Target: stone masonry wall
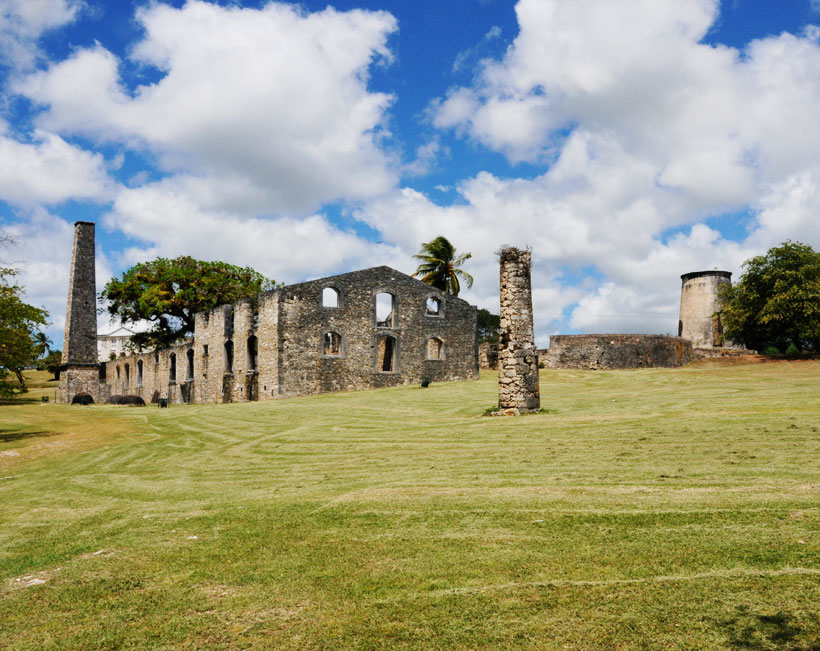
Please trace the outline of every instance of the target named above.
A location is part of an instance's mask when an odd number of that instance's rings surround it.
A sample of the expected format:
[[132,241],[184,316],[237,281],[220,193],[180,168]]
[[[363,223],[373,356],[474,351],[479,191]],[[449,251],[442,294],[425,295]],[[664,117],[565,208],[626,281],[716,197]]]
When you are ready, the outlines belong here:
[[500,250],[500,346],[498,358],[499,384],[499,410],[515,413],[540,410],[540,395],[538,371],[538,357],[535,349],[531,291],[531,252],[510,247]]
[[[476,333],[476,308],[461,299],[446,294],[388,267],[378,267],[289,286],[279,290],[279,396],[286,396],[417,383],[426,377],[434,381],[473,379],[478,376]],[[393,295],[393,308],[389,323],[377,323],[377,296],[380,292]],[[385,346],[380,344],[380,338],[389,338],[394,349],[392,369],[384,371]],[[325,336],[332,333],[339,337],[339,351],[328,354],[324,349]],[[327,287],[338,292],[337,307],[323,306],[323,292]],[[430,341],[433,337],[440,342],[441,350],[437,359],[430,355]],[[438,314],[429,314],[427,299],[438,302]]]
[[652,367],[674,367],[686,364],[694,359],[692,344],[683,338],[660,335],[622,334],[591,334],[589,335],[555,335],[550,338],[549,354],[541,358],[545,365],[550,368],[601,369],[614,369]]
[[[106,398],[115,395],[139,395],[149,404],[157,391],[158,397],[166,398],[172,403],[182,404],[196,401],[196,361],[193,369],[189,369],[188,360],[188,351],[193,349],[193,340],[187,340],[180,344],[166,349],[123,356],[105,362],[104,394]],[[143,370],[140,375],[140,362]],[[176,360],[172,364],[172,355]],[[171,372],[175,366],[175,374]],[[188,370],[194,370],[192,375]]]

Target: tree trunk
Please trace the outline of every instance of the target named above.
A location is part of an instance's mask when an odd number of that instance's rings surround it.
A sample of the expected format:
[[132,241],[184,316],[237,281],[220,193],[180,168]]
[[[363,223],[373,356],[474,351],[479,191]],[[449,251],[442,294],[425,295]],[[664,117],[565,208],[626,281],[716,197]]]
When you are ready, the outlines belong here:
[[22,373],[22,369],[15,369],[14,371],[20,385],[24,390],[26,387],[25,381]]

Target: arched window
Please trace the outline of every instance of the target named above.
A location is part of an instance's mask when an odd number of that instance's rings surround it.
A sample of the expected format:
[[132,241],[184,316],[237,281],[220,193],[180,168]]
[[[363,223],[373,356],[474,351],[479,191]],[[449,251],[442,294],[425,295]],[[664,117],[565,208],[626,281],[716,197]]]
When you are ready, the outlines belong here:
[[396,338],[390,335],[383,335],[378,338],[377,347],[376,371],[380,372],[392,372],[396,370]]
[[116,380],[118,380],[119,381],[121,377],[121,370],[119,365],[117,365],[115,370],[116,372]]
[[381,292],[376,294],[376,315],[375,319],[377,327],[383,327],[394,328],[396,320],[394,296],[391,293]]
[[257,371],[258,342],[256,335],[251,335],[247,341],[247,349],[248,371]]
[[126,363],[124,366],[125,375],[124,384],[124,388],[128,388],[130,383],[130,365]]
[[143,361],[138,359],[136,367],[137,368],[136,385],[137,387],[141,387],[143,383]]
[[225,359],[224,357],[225,365],[225,373],[228,374],[233,373],[234,351],[233,346],[233,342],[229,340],[225,342],[224,349]]
[[186,353],[187,362],[186,367],[186,381],[192,381],[194,378],[194,351],[191,347]]
[[341,357],[341,344],[342,340],[341,335],[335,332],[326,332],[323,336],[323,355],[330,357]]
[[322,307],[328,307],[335,308],[340,306],[340,291],[333,287],[325,287],[322,291]]
[[169,382],[173,384],[176,383],[177,377],[176,353],[171,353],[169,356]]
[[427,342],[427,360],[440,360],[444,358],[444,347],[443,342],[440,338],[432,337]]
[[441,309],[442,305],[440,299],[431,296],[426,299],[425,308],[426,314],[429,316],[441,316]]

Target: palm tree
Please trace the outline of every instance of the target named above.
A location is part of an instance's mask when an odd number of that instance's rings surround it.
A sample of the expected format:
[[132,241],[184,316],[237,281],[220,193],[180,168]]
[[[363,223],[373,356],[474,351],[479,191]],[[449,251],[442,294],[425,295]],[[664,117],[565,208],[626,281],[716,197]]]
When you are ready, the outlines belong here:
[[421,261],[413,276],[418,277],[424,282],[438,289],[453,295],[457,296],[460,290],[460,278],[471,288],[474,280],[470,274],[458,268],[467,260],[471,258],[471,253],[466,253],[456,257],[455,247],[443,236],[438,236],[430,242],[422,243],[419,253],[413,257]]

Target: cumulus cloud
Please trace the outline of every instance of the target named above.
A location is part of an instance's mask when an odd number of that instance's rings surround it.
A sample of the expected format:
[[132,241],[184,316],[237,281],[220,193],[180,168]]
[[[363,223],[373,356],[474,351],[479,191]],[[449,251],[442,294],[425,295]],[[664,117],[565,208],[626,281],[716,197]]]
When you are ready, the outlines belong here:
[[146,33],[131,51],[133,62],[160,70],[163,76],[156,82],[128,89],[118,73],[119,58],[99,45],[81,51],[20,83],[16,89],[46,108],[37,119],[40,126],[62,133],[82,134],[98,140],[121,142],[153,152],[166,172],[183,174],[199,181],[199,187],[227,188],[210,192],[210,210],[233,210],[247,215],[309,212],[325,202],[370,197],[394,186],[395,174],[381,144],[386,135],[385,114],[393,97],[368,90],[368,67],[377,60],[388,61],[387,37],[396,29],[396,20],[388,13],[356,10],[342,13],[332,9],[305,15],[295,5],[271,3],[260,9],[229,7],[191,0],[180,9],[154,3],[136,14]]
[[37,44],[39,37],[46,31],[60,27],[73,21],[80,9],[80,2],[76,0],[0,0],[0,60],[4,60],[6,65],[22,70],[31,68],[40,53]]
[[[62,346],[62,332],[65,325],[65,309],[68,287],[74,228],[73,224],[48,212],[36,209],[23,219],[2,224],[3,231],[11,236],[15,245],[3,251],[3,258],[20,271],[18,281],[26,290],[25,301],[33,305],[45,308],[50,314],[47,331],[57,349]],[[96,280],[98,293],[113,273],[109,258],[98,244],[96,258]],[[100,316],[100,325],[107,323],[107,318]]]
[[69,199],[88,199],[98,201],[105,200],[112,192],[112,184],[107,175],[106,165],[102,155],[89,152],[71,145],[57,135],[36,129],[30,142],[21,142],[10,136],[8,125],[0,119],[0,160],[13,163],[0,166],[0,199],[16,205],[31,206],[56,203]]
[[[534,179],[503,179],[484,173],[460,184],[465,205],[440,210],[432,220],[407,219],[434,229],[436,223],[458,225],[488,261],[488,242],[504,240],[533,245],[536,276],[543,287],[555,289],[553,310],[535,306],[538,331],[548,333],[556,314],[571,311],[568,327],[588,331],[675,332],[680,273],[717,267],[737,272],[742,261],[789,237],[820,243],[818,208],[820,137],[815,114],[820,101],[820,49],[817,28],[807,27],[800,36],[786,33],[751,42],[743,51],[700,42],[718,17],[718,0],[608,2],[601,0],[520,0],[516,8],[520,33],[501,60],[484,61],[472,85],[452,88],[430,106],[433,125],[456,132],[505,155],[513,163],[526,162],[548,166],[547,172]],[[709,224],[708,218],[746,209],[754,215],[747,234],[728,240]],[[383,225],[390,209],[382,204],[370,222]],[[396,211],[408,204],[409,194],[395,197]],[[575,291],[557,293],[565,285]]]
[[141,187],[125,189],[119,193],[105,221],[106,226],[119,229],[146,245],[127,249],[119,262],[126,266],[159,256],[174,257],[185,254],[206,259],[218,259],[244,266],[251,266],[277,281],[294,282],[310,277],[319,277],[350,269],[386,264],[397,268],[407,268],[407,256],[391,245],[368,242],[352,232],[343,230],[333,225],[323,216],[264,218],[242,218],[233,213],[214,210],[199,203],[178,179],[173,178]]

